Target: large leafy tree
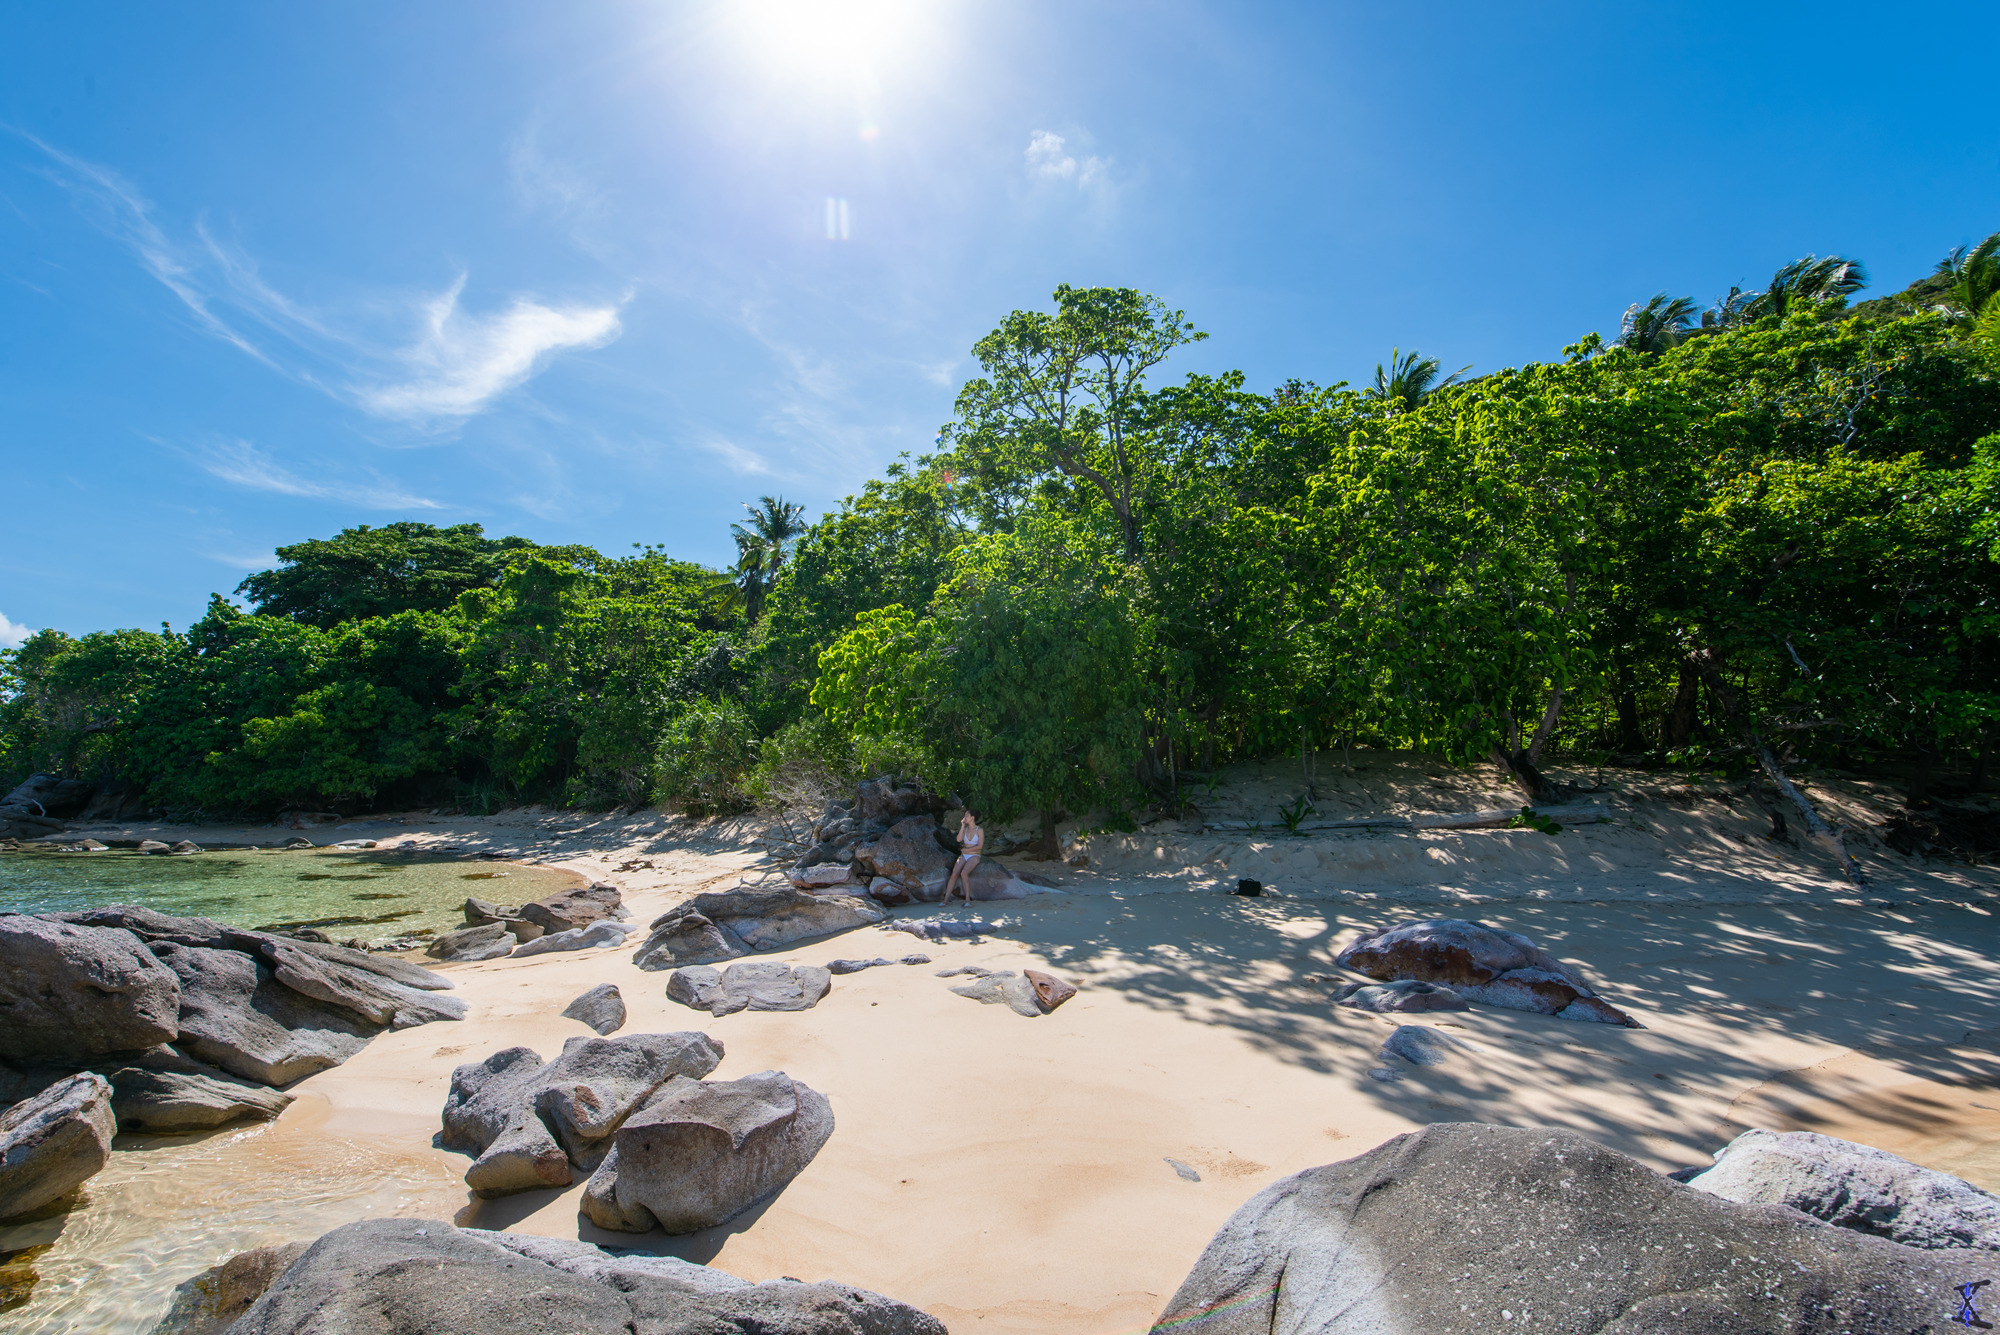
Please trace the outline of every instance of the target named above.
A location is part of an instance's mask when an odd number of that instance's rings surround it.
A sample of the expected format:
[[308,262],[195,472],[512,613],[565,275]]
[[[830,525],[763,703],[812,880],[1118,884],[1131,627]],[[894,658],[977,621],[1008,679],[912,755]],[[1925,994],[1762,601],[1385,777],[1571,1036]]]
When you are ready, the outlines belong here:
[[280,566],[248,576],[236,589],[259,615],[281,617],[322,627],[406,611],[440,611],[452,606],[462,592],[497,584],[511,555],[534,547],[518,536],[489,540],[478,523],[440,528],[416,521],[401,521],[376,528],[365,525],[347,529],[330,539],[311,539],[277,549]]
[[1054,291],[1055,312],[1015,311],[973,347],[985,375],[968,382],[956,400],[957,420],[942,437],[987,488],[1012,491],[1056,478],[1071,483],[1107,509],[1117,527],[1126,559],[1143,555],[1145,514],[1164,464],[1163,435],[1145,379],[1178,348],[1206,337],[1158,299],[1124,288],[1077,288],[1065,284]]

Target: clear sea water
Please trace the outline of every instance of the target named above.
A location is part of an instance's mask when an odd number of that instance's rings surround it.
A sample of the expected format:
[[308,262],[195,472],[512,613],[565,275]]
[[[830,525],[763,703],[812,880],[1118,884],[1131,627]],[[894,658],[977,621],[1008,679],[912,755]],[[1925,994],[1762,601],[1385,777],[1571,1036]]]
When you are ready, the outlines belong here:
[[399,850],[228,850],[184,856],[153,855],[116,849],[92,852],[37,850],[0,853],[0,908],[31,912],[68,911],[129,902],[174,915],[208,917],[242,927],[319,927],[335,939],[398,936],[462,925],[462,904],[468,896],[510,904],[536,899],[581,882],[573,873],[555,869],[470,860],[451,855]]

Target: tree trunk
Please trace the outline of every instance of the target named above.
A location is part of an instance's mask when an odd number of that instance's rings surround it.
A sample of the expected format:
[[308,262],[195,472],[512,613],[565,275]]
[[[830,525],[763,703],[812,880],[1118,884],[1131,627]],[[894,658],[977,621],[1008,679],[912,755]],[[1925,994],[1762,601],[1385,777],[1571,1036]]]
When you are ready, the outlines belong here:
[[1052,809],[1044,809],[1041,813],[1041,824],[1039,836],[1024,852],[1024,856],[1031,860],[1056,861],[1061,855],[1056,836],[1056,812]]
[[1636,695],[1629,663],[1621,663],[1618,669],[1616,703],[1619,731],[1618,749],[1625,754],[1637,754],[1645,751],[1645,743],[1638,719]]
[[1662,751],[1672,751],[1685,747],[1691,738],[1698,719],[1699,676],[1691,660],[1683,660],[1679,665],[1676,695],[1662,722]]
[[1528,800],[1529,804],[1554,802],[1554,796],[1545,779],[1526,750],[1511,753],[1503,746],[1495,744],[1490,757],[1504,769]]
[[1735,690],[1723,679],[1719,654],[1705,648],[1688,658],[1707,685],[1712,696],[1777,790],[1797,808],[1810,835],[1834,857],[1844,876],[1857,887],[1866,885],[1858,864],[1846,847],[1841,833],[1825,823],[1807,797],[1792,783],[1775,756],[1754,728]]

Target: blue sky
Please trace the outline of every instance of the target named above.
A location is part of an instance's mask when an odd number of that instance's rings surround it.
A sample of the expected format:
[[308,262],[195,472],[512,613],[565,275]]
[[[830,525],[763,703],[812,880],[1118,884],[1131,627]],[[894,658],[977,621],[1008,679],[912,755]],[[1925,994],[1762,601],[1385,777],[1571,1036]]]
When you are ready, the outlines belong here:
[[1989,4],[1060,4],[1029,0],[566,0],[562,3],[9,3],[0,25],[0,645],[35,627],[182,626],[285,542],[408,517],[621,551],[640,541],[720,565],[740,502],[775,491],[819,513],[946,422],[972,343],[1011,308],[1044,305],[1057,283],[1134,285],[1160,295],[1212,334],[1171,370],[1244,369],[1253,385],[1366,378],[1395,345],[1487,370],[1549,355],[1661,288],[1707,300],[1808,250],[1864,259],[1880,294],[1924,274],[1947,249],[2000,227],[2000,132],[1989,69],[2000,13]]

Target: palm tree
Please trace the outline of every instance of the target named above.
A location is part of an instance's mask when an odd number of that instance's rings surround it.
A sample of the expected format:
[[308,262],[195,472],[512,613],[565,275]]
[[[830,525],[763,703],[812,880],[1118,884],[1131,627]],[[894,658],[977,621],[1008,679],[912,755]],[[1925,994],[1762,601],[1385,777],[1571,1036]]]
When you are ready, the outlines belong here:
[[1470,365],[1439,381],[1440,363],[1437,358],[1423,358],[1415,351],[1406,355],[1395,348],[1387,368],[1378,363],[1373,386],[1362,389],[1364,397],[1387,406],[1392,411],[1412,411],[1434,394],[1456,383]]
[[1694,325],[1695,302],[1687,297],[1670,298],[1662,291],[1643,304],[1635,303],[1627,308],[1621,322],[1621,332],[1615,344],[1643,353],[1662,353],[1682,340]]
[[766,495],[755,505],[743,504],[750,517],[749,525],[733,524],[730,529],[738,548],[739,560],[729,573],[729,581],[740,593],[742,606],[749,621],[754,622],[761,617],[766,596],[775,585],[793,543],[806,531],[802,506]]
[[1954,280],[1944,294],[1943,312],[1960,328],[1969,329],[1979,322],[2000,293],[2000,232],[1995,232],[1970,249],[1962,246],[1955,249],[1937,266],[1936,274]]
[[1766,291],[1746,292],[1732,286],[1729,295],[1702,316],[1703,329],[1727,329],[1768,315],[1785,316],[1796,304],[1821,304],[1843,299],[1866,286],[1867,278],[1862,263],[1839,256],[1820,257],[1810,253],[1777,269]]
[[1763,294],[1744,290],[1733,285],[1726,296],[1719,300],[1716,305],[1703,312],[1701,319],[1701,328],[1706,331],[1729,329],[1745,323],[1752,318],[1751,307]]

